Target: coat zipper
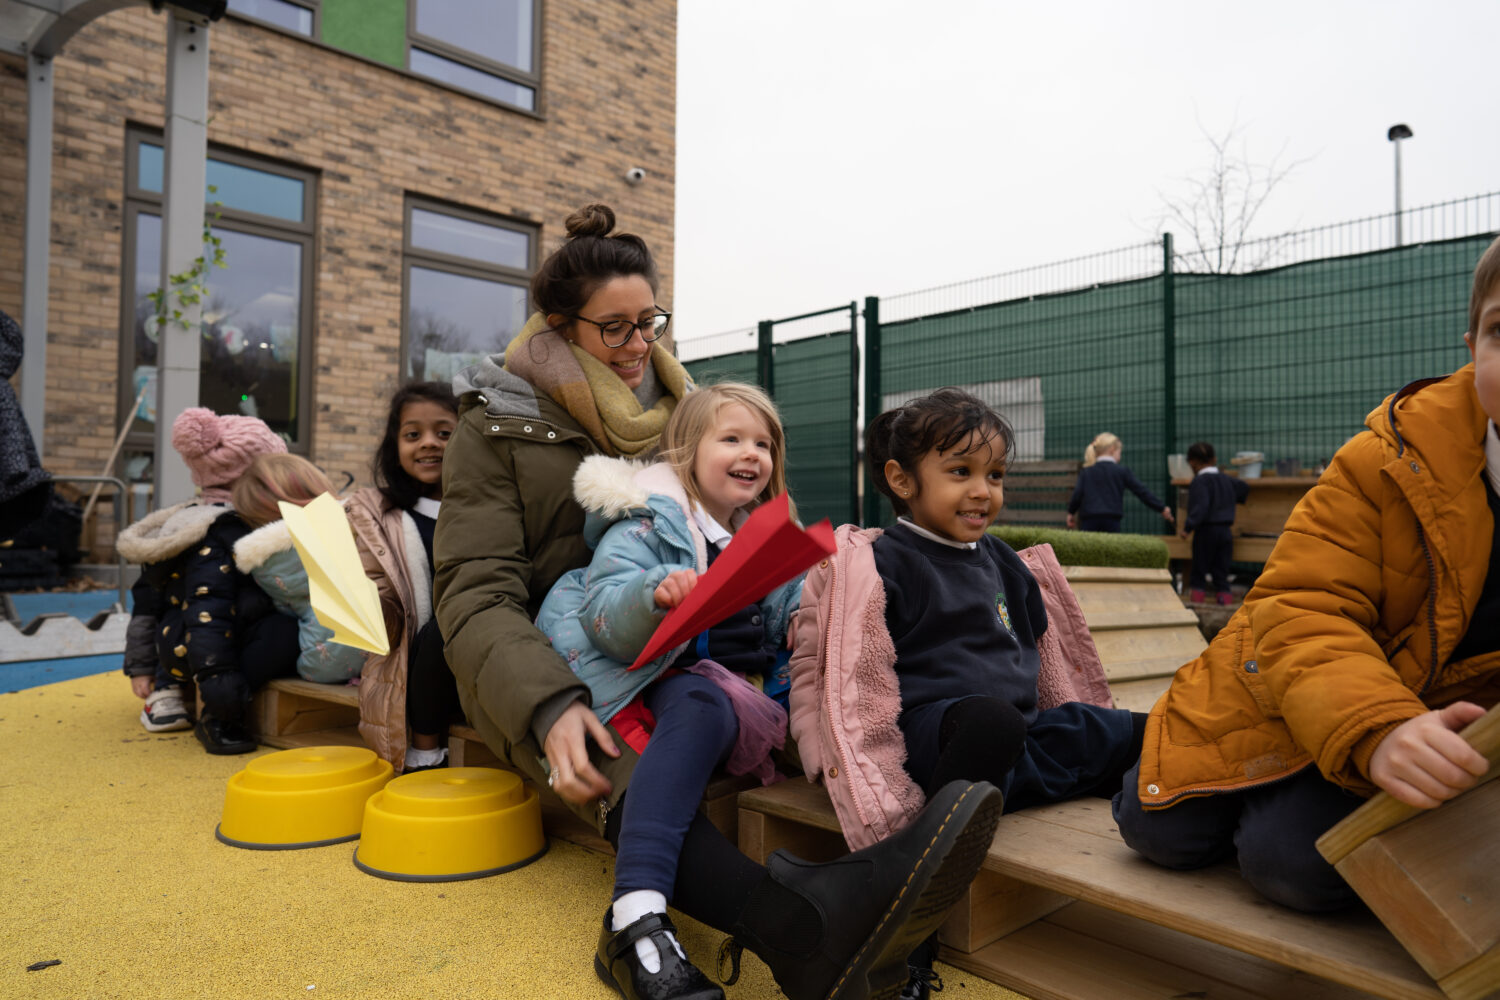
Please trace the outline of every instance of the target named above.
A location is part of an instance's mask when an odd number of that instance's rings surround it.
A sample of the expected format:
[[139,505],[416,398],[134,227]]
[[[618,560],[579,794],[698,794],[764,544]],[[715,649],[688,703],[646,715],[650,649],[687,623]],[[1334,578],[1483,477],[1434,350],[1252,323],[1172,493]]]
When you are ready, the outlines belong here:
[[829,665],[833,619],[833,596],[839,584],[836,571],[837,563],[836,558],[829,561],[829,614],[825,623],[823,655],[825,711],[828,721],[828,729],[834,743],[839,766],[843,768],[843,780],[849,789],[851,802],[862,824],[867,827],[872,826],[855,793],[850,773],[847,750],[838,730],[833,724],[834,687],[830,682]]

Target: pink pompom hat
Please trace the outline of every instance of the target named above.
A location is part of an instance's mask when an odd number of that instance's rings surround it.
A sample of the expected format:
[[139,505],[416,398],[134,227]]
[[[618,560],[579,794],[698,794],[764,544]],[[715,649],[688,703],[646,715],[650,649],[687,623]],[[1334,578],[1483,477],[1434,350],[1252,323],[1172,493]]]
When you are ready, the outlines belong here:
[[172,445],[188,465],[193,482],[200,488],[204,502],[230,502],[229,488],[258,455],[287,452],[285,442],[259,418],[239,415],[218,416],[207,408],[195,407],[184,411],[174,420],[172,428]]

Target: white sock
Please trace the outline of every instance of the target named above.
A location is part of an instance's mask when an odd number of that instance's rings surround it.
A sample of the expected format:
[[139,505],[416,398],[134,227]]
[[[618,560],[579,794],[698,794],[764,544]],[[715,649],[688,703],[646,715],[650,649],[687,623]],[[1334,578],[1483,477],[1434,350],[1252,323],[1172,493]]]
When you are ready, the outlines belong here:
[[429,766],[441,763],[447,758],[447,747],[440,747],[429,749],[421,749],[409,746],[406,751],[405,758],[405,768]]
[[[645,915],[653,913],[666,913],[666,901],[663,894],[652,890],[637,890],[625,894],[615,900],[612,906],[611,926],[614,931],[622,930]],[[634,943],[637,955],[644,969],[653,974],[661,970],[661,959],[655,943],[649,938],[641,938]],[[687,961],[685,953],[673,934],[669,930],[666,934],[676,952],[683,961]]]

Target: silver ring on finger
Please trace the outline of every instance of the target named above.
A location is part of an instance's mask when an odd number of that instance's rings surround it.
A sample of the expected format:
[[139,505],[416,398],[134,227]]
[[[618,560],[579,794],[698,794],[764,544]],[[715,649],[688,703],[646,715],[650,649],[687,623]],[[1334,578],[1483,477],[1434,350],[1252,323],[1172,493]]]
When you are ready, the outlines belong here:
[[547,783],[549,787],[554,787],[561,774],[558,769],[554,768],[551,771],[547,779]]

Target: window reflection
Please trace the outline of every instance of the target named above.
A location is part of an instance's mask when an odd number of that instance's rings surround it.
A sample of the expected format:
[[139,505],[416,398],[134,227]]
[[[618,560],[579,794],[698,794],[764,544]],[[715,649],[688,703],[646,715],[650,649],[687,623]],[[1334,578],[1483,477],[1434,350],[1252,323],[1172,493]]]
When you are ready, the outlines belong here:
[[501,351],[524,324],[527,293],[522,287],[412,265],[409,271],[408,342],[407,373],[415,379],[447,381],[458,371],[492,353]]
[[409,56],[409,66],[413,72],[528,110],[535,110],[535,92],[530,88],[412,46]]
[[275,25],[279,27],[305,35],[312,35],[312,11],[286,0],[229,0],[228,9]]
[[415,29],[417,33],[496,62],[528,72],[532,70],[532,0],[416,0]]
[[[208,271],[200,355],[199,403],[221,414],[239,413],[261,417],[274,430],[295,440],[298,433],[298,351],[300,338],[302,246],[298,243],[214,227],[230,266]],[[159,331],[149,295],[157,287],[161,246],[161,217],[141,212],[136,217],[133,392],[155,383]],[[152,386],[136,410],[131,429],[150,433],[155,420],[155,392]]]

